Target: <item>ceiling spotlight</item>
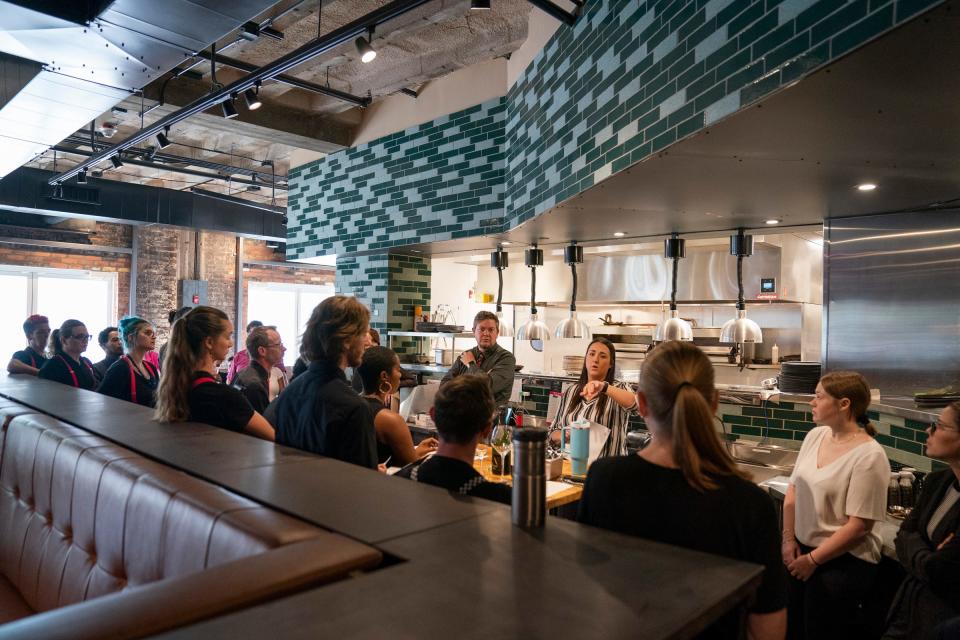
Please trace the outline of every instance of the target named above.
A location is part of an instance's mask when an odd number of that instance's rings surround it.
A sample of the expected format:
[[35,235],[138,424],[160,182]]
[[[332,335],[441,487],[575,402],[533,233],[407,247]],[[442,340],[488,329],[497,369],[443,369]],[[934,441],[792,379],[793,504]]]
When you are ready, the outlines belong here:
[[490,0],[471,0],[471,10],[491,10],[491,4]]
[[87,183],[87,171],[84,169],[78,173],[77,178],[77,184],[83,185]]
[[500,244],[504,246],[510,246],[512,243],[509,241],[504,241],[500,243]]
[[873,183],[863,183],[856,186],[858,190],[863,192],[875,190],[877,187],[877,185]]
[[258,96],[259,90],[259,84],[258,89],[255,93],[254,89],[250,88],[244,91],[243,96],[246,104],[249,110],[255,110],[260,108],[263,105]]
[[118,169],[124,166],[124,163],[120,160],[119,153],[110,157],[110,161],[115,169]]
[[166,134],[169,133],[169,128],[165,127],[164,131],[157,134],[156,138],[160,149],[164,149],[171,145],[171,143],[168,138]]
[[765,224],[770,225],[776,225],[780,223],[780,219],[771,219],[773,218],[765,220]]
[[233,104],[233,97],[222,102],[221,104],[223,116],[226,119],[232,119],[237,117],[238,113],[236,109]]
[[[361,61],[366,64],[370,62],[376,58],[377,52],[372,47],[368,39],[363,37],[358,37],[355,43],[357,49],[361,56]],[[368,33],[368,37],[372,37],[372,30]]]
[[613,234],[616,237],[624,237],[626,234],[627,233],[620,231],[618,231]]

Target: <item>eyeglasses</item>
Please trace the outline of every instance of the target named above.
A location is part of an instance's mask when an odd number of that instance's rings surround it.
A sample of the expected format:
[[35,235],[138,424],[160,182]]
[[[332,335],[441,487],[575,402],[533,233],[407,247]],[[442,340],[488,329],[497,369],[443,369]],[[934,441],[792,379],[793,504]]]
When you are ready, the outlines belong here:
[[268,347],[280,347],[282,348],[284,346],[282,342],[277,342],[279,343],[269,343],[265,346]]
[[938,420],[937,422],[931,423],[930,427],[931,433],[935,433],[938,430],[947,431],[960,432],[960,427],[953,425],[949,425]]
[[88,334],[76,334],[78,335],[73,335],[68,338],[70,339],[74,339],[78,340],[83,341],[89,340],[92,336]]

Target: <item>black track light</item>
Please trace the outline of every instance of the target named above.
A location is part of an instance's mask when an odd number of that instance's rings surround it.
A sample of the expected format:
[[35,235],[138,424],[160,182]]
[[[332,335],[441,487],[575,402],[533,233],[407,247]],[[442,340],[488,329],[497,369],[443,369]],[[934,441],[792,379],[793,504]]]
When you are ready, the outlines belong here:
[[120,158],[119,153],[110,157],[110,161],[115,169],[118,169],[124,166],[124,164]]
[[157,142],[160,149],[164,149],[171,145],[171,143],[168,138],[166,134],[169,133],[169,128],[165,128],[164,131],[157,134],[156,137]]
[[491,10],[491,4],[490,0],[471,0],[471,10]]
[[244,91],[243,96],[248,109],[253,110],[259,109],[262,105],[257,92],[256,92],[251,88]]
[[236,109],[233,104],[233,97],[230,98],[221,103],[222,111],[224,119],[232,119],[237,117],[238,113]]
[[83,185],[87,184],[87,171],[84,169],[79,172],[77,176],[77,184]]
[[[362,37],[358,37],[355,43],[357,49],[361,56],[361,61],[366,64],[374,60],[378,53],[371,47],[369,39]],[[372,41],[372,29],[368,31],[368,36]]]

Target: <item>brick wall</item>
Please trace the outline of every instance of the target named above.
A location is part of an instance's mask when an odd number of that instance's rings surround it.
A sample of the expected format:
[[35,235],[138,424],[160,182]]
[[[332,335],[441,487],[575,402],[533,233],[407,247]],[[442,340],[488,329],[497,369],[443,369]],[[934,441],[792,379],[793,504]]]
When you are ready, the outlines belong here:
[[128,247],[130,242],[130,230],[126,226],[106,223],[97,223],[92,233],[83,238],[74,231],[63,230],[32,229],[21,227],[0,231],[4,238],[8,240],[26,238],[37,240],[90,244],[91,250],[44,247],[30,245],[0,244],[0,264],[35,267],[84,270],[117,273],[117,312],[119,317],[127,312],[130,287],[130,254],[104,253],[97,250],[97,246]]
[[167,317],[169,310],[179,307],[177,284],[180,260],[180,234],[174,229],[157,225],[135,227],[138,245],[137,304],[136,314],[154,323],[157,334],[157,343],[162,344],[169,339],[169,327]]

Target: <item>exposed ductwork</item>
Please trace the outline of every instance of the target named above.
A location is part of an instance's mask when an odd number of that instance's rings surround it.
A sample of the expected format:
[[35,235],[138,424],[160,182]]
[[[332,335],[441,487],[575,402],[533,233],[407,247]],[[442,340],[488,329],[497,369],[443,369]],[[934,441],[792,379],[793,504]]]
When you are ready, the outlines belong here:
[[0,160],[0,178],[43,152],[192,55],[274,5],[274,0],[232,0],[229,4],[212,0],[165,0],[161,2],[143,2],[136,0],[115,0],[104,11],[87,16],[84,11],[96,12],[103,3],[35,3],[45,8],[52,7],[58,16],[28,8],[21,3],[0,0],[0,55],[0,76],[17,91],[6,87],[0,95],[0,146],[5,150]]
[[0,182],[0,210],[59,217],[77,217],[132,224],[160,224],[231,233],[253,238],[276,241],[286,241],[285,217],[279,210],[216,194],[201,194],[133,184],[119,181],[88,178],[88,185],[63,184],[52,187],[47,184],[53,172],[21,166]]

